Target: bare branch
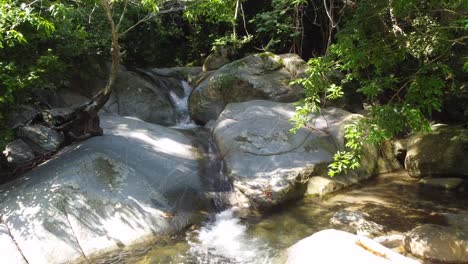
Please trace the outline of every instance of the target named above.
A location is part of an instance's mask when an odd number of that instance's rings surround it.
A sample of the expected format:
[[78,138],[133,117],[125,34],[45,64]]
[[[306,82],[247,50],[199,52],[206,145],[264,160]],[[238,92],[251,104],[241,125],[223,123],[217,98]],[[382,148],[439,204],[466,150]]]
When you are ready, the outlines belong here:
[[148,14],[133,25],[118,35],[121,37],[128,33],[130,31],[135,28],[142,23],[143,23],[155,17],[160,14],[165,14],[173,12],[182,11],[186,9],[185,7],[172,7],[169,9],[163,10],[159,10],[157,14],[155,13],[150,13]]
[[127,10],[128,2],[130,1],[126,0],[125,1],[124,8],[121,14],[120,18],[116,27],[117,33],[119,30],[124,17]]

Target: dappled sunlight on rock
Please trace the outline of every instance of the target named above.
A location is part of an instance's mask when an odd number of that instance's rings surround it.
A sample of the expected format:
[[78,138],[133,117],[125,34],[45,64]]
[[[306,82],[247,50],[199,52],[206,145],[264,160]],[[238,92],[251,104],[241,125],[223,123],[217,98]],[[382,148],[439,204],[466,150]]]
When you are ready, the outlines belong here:
[[2,220],[11,230],[11,234],[27,260],[36,260],[40,263],[60,263],[81,260],[109,251],[121,249],[139,242],[155,239],[159,236],[171,234],[184,228],[198,217],[198,210],[206,204],[203,187],[200,178],[200,161],[191,140],[175,130],[132,119],[114,117],[103,117],[103,122],[109,125],[104,136],[91,138],[77,145],[66,148],[53,159],[14,181],[0,187],[0,213]]

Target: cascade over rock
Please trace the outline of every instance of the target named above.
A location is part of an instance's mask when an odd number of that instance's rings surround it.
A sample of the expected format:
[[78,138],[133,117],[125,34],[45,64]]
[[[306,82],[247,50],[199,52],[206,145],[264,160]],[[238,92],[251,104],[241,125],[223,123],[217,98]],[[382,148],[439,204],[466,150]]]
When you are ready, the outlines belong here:
[[[263,209],[267,209],[291,199],[300,197],[309,189],[308,194],[323,194],[340,189],[368,178],[381,170],[379,163],[379,156],[376,150],[369,148],[369,155],[364,156],[361,169],[348,175],[342,175],[329,178],[326,174],[327,165],[331,162],[335,152],[343,146],[344,142],[343,134],[345,125],[361,116],[336,108],[322,109],[323,115],[314,114],[312,128],[301,128],[294,134],[290,133],[291,124],[290,120],[294,114],[294,103],[281,103],[261,100],[229,104],[218,118],[213,129],[214,137],[224,161],[226,171],[239,195],[245,195],[248,199],[248,206]],[[321,179],[335,184],[335,188],[330,190],[318,183]],[[394,158],[390,163],[399,165]]]
[[147,123],[134,119],[106,115],[102,117],[101,124],[104,129],[104,136],[91,138],[79,144],[70,146],[64,149],[51,160],[7,184],[0,186],[0,230],[1,262],[7,259],[17,259],[21,254],[29,264],[42,263],[66,263],[89,259],[96,255],[113,250],[121,250],[128,246],[178,232],[199,219],[198,210],[205,208],[207,199],[205,195],[206,187],[202,184],[200,155],[190,139],[175,130]]
[[[215,120],[227,104],[233,102],[240,102],[257,99],[262,99],[283,102],[292,102],[297,101],[305,95],[302,86],[296,85],[289,85],[290,82],[304,66],[299,64],[292,59],[293,55],[286,56],[288,68],[286,67],[281,57],[270,53],[262,53],[249,56],[225,65],[216,71],[210,76],[200,83],[195,89],[189,99],[189,107],[192,119],[200,123],[206,123],[211,120]],[[296,65],[300,65],[300,69],[296,69]],[[300,60],[296,54],[296,61]]]

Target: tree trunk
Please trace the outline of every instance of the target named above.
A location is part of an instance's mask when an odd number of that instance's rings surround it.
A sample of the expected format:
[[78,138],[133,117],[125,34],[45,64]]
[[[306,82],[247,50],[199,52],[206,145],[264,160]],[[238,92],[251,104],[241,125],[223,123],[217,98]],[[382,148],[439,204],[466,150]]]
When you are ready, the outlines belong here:
[[102,135],[102,130],[99,125],[99,119],[98,112],[106,103],[110,97],[117,77],[120,63],[120,56],[119,35],[118,30],[112,17],[112,12],[109,0],[101,0],[101,4],[104,10],[111,29],[111,58],[112,60],[110,72],[106,86],[95,95],[90,101],[75,109],[74,113],[72,115],[70,120],[55,128],[59,131],[63,132],[67,138],[69,142],[84,139],[98,135]]

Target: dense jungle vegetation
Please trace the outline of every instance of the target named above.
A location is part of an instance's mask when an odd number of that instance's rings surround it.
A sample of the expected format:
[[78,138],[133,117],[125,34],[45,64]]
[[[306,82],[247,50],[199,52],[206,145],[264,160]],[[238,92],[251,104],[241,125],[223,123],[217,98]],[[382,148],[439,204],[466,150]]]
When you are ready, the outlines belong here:
[[468,2],[463,0],[354,0],[148,0],[137,1],[127,0],[85,0],[67,1],[33,0],[28,1],[0,0],[0,142],[7,142],[13,133],[8,126],[8,116],[18,104],[35,103],[38,94],[65,88],[78,79],[90,78],[95,72],[96,62],[110,61],[111,31],[103,6],[109,5],[112,18],[121,30],[119,36],[121,63],[130,68],[200,65],[215,46],[227,46],[235,50],[233,57],[238,58],[250,53],[269,51],[276,53],[294,52],[308,60],[310,65],[308,77],[295,80],[306,88],[306,98],[297,108],[297,115],[293,121],[297,127],[308,125],[307,113],[328,105],[364,105],[369,114],[367,119],[348,127],[346,150],[335,154],[335,161],[330,168],[330,175],[356,167],[364,142],[376,143],[414,131],[428,130],[431,120],[466,124],[468,120],[468,93],[466,85],[468,66],[467,56]]

